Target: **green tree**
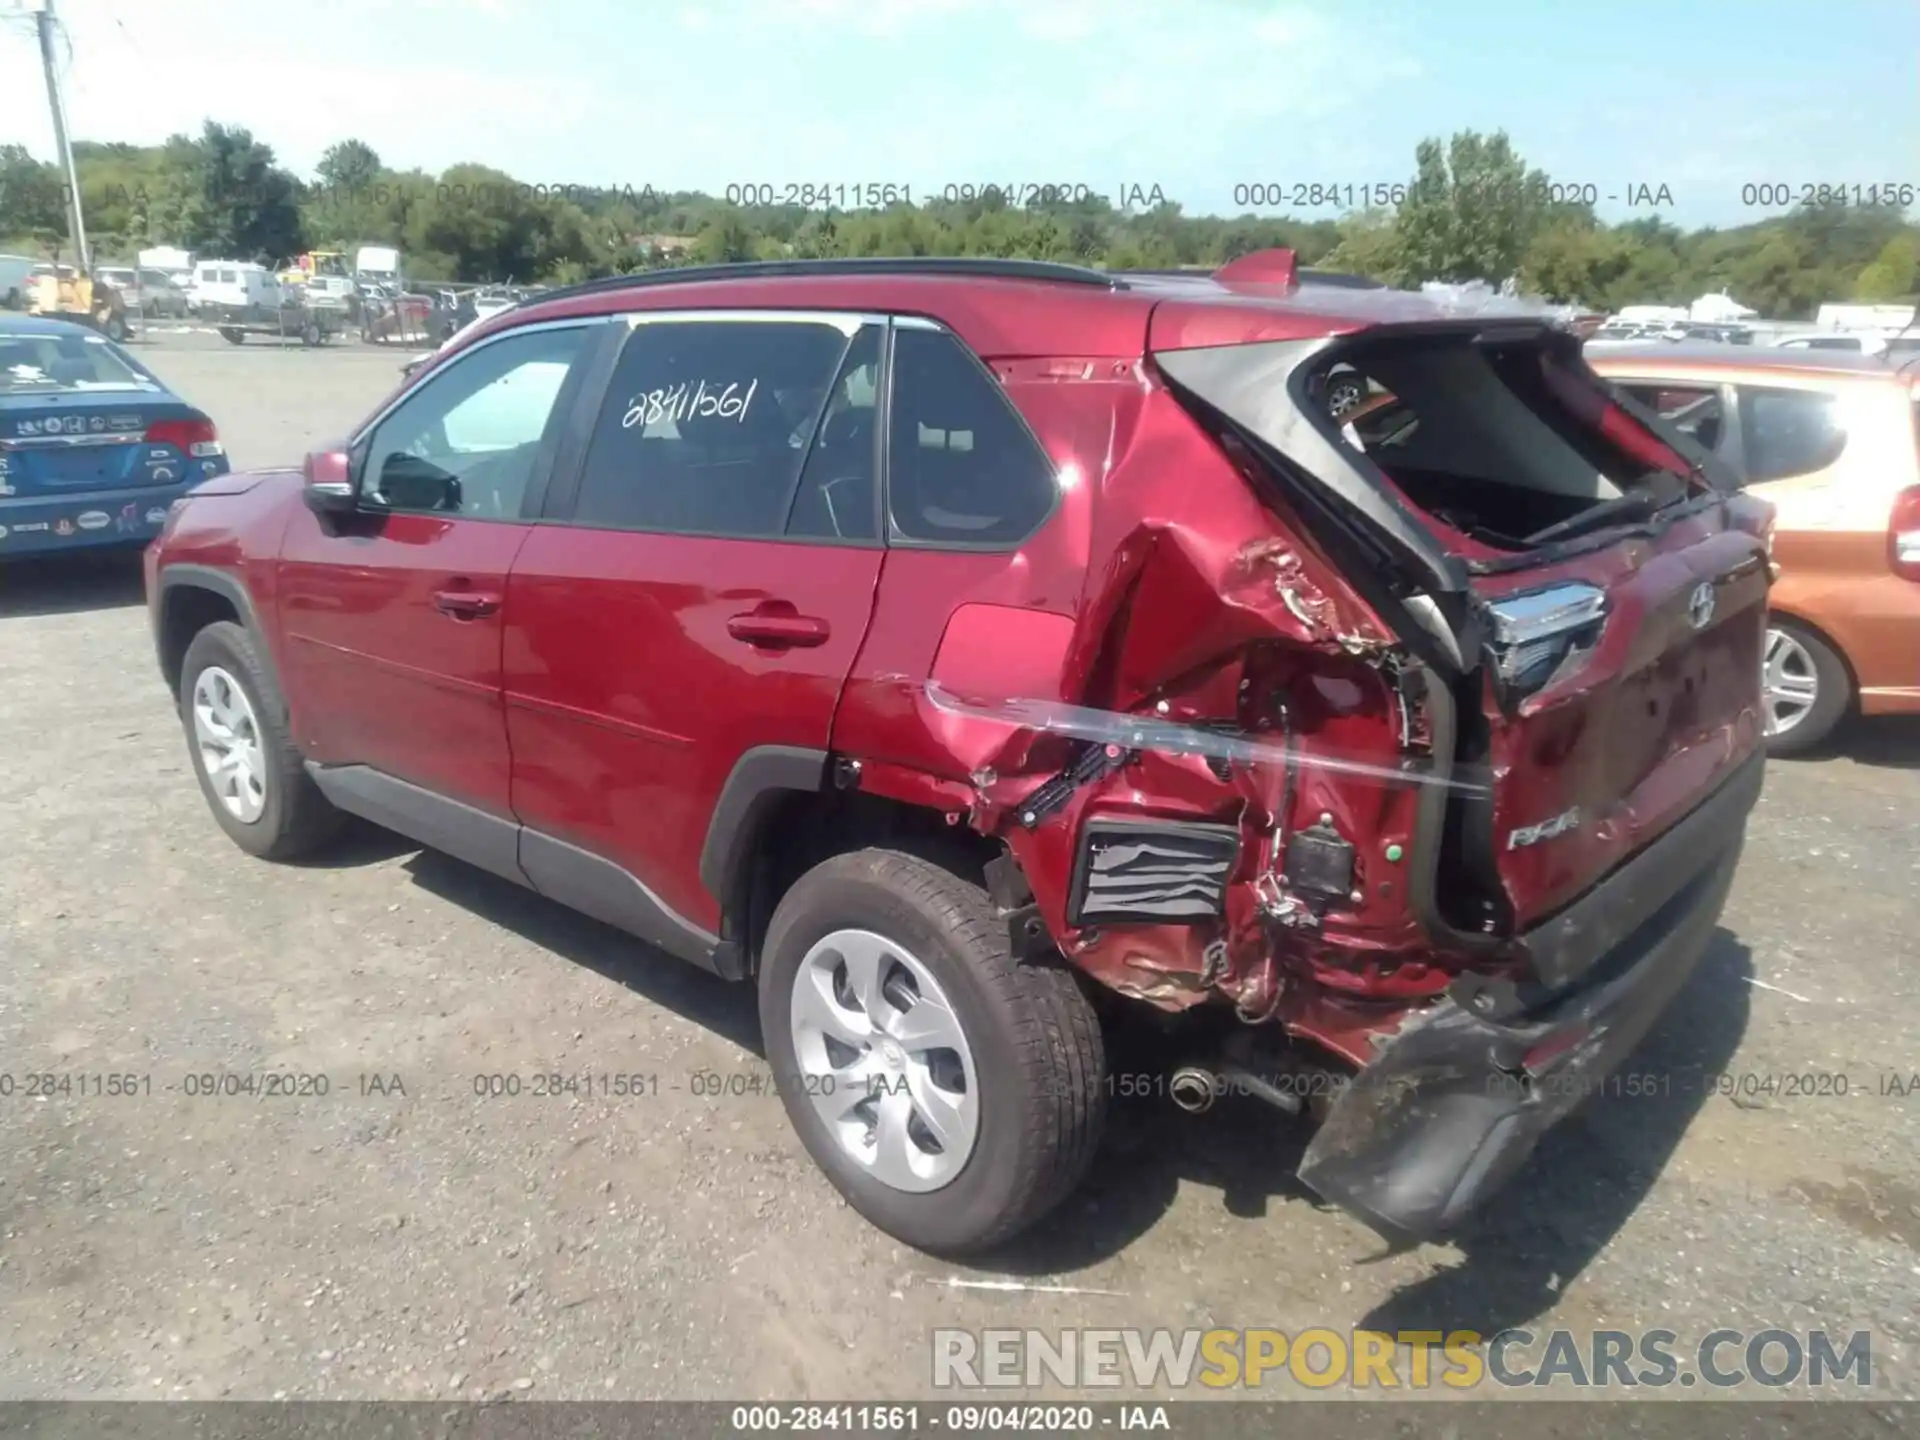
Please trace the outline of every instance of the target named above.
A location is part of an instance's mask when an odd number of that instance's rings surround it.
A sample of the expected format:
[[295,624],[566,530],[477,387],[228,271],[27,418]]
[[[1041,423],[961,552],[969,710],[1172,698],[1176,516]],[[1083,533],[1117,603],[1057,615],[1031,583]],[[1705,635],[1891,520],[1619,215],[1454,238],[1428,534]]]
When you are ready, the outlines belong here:
[[1537,232],[1522,257],[1519,270],[1522,289],[1557,302],[1601,306],[1638,261],[1644,246],[1632,235],[1587,221],[1551,221]]
[[1920,287],[1920,240],[1910,231],[1889,239],[1876,258],[1862,269],[1855,283],[1853,294],[1859,300],[1873,302],[1898,301],[1912,297]]
[[168,144],[165,168],[171,182],[161,202],[167,223],[178,226],[181,243],[201,253],[272,262],[290,257],[304,249],[298,181],[276,162],[273,150],[242,127],[228,127],[209,120],[197,141],[178,136]]
[[65,236],[67,225],[65,214],[65,187],[55,166],[35,161],[23,145],[0,145],[0,237],[15,237],[43,246]]
[[1400,254],[1397,280],[1408,285],[1426,280],[1503,282],[1517,273],[1528,246],[1548,219],[1577,220],[1583,208],[1554,205],[1548,176],[1526,166],[1504,131],[1487,136],[1471,130],[1455,133],[1445,147],[1434,137],[1421,142],[1416,152],[1416,174],[1396,218]]
[[1384,281],[1395,280],[1405,269],[1401,240],[1394,213],[1383,207],[1349,215],[1339,223],[1339,239],[1322,262],[1325,268]]
[[1743,303],[1758,309],[1762,315],[1777,318],[1808,318],[1819,301],[1828,297],[1826,273],[1817,263],[1811,244],[1802,236],[1783,229],[1769,234],[1761,245],[1732,265],[1730,292]]
[[713,217],[700,229],[692,250],[699,263],[709,264],[743,261],[755,258],[755,233],[742,216],[736,212]]
[[370,145],[358,139],[348,139],[334,143],[325,151],[316,171],[320,185],[325,189],[349,194],[366,190],[375,183],[382,173],[381,159]]

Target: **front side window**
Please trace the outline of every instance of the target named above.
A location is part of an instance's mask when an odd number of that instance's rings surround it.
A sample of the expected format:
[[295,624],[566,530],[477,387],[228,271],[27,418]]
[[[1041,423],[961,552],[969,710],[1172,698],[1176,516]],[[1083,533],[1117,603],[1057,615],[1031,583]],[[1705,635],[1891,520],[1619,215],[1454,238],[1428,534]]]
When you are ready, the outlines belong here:
[[[664,533],[751,538],[783,536],[802,476],[853,347],[861,343],[861,325],[824,319],[714,319],[653,321],[636,325],[615,368],[584,462],[573,519],[583,525]],[[834,461],[859,449],[850,435],[835,443]],[[842,477],[821,471],[819,484]]]
[[888,464],[890,517],[896,539],[940,545],[1011,545],[1030,535],[1050,513],[1057,490],[1054,468],[996,381],[954,337],[941,331],[907,328],[897,331],[893,370]]
[[1748,483],[1761,483],[1814,473],[1834,465],[1846,447],[1847,436],[1836,396],[1819,391],[1743,386],[1739,392],[1743,452]]
[[1621,382],[1620,388],[1633,398],[1709,451],[1716,450],[1724,434],[1724,409],[1719,389],[1713,386],[1685,386],[1653,381]]
[[516,333],[482,346],[445,367],[400,403],[362,441],[361,487],[368,502],[381,508],[501,520],[518,518],[542,440],[568,372],[585,343],[588,328],[577,326]]

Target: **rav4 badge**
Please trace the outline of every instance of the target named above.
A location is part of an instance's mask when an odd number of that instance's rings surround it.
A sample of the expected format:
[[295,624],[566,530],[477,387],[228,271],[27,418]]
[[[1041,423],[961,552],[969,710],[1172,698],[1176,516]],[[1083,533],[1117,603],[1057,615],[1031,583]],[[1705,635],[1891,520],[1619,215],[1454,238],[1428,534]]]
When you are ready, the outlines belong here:
[[1508,849],[1513,850],[1537,844],[1543,841],[1553,839],[1577,829],[1580,825],[1581,817],[1579,808],[1575,807],[1534,825],[1515,829],[1510,833]]

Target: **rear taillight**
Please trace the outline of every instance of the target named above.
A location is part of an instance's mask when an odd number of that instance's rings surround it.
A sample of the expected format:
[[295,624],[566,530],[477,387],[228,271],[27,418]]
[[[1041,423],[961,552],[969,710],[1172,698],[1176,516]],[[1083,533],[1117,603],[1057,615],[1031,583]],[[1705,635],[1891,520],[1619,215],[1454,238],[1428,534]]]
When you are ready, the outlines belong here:
[[1920,582],[1920,486],[1913,486],[1895,496],[1888,537],[1890,563],[1894,573],[1904,579]]
[[144,438],[148,444],[166,444],[174,446],[191,458],[210,458],[224,453],[214,425],[208,418],[156,421],[147,427]]

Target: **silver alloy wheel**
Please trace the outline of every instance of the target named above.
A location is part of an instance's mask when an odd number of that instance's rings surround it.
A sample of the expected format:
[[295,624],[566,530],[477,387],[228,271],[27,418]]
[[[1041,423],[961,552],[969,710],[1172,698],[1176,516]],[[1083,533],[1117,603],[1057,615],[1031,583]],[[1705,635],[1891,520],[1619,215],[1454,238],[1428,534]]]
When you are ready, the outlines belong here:
[[226,810],[243,823],[253,824],[263,814],[266,798],[266,771],[259,726],[248,698],[238,681],[227,670],[209,665],[195,679],[192,698],[194,736],[198,754],[213,791]]
[[1766,713],[1766,733],[1770,736],[1784,735],[1798,726],[1813,709],[1819,694],[1818,674],[1812,655],[1790,632],[1778,628],[1768,628],[1763,666],[1763,696]]
[[963,1170],[977,1139],[980,1109],[977,1074],[970,1048],[956,1012],[931,970],[907,949],[873,932],[846,928],[824,937],[803,957],[792,985],[790,1016],[799,1083],[841,1149],[879,1181],[902,1192],[923,1193],[943,1188]]

